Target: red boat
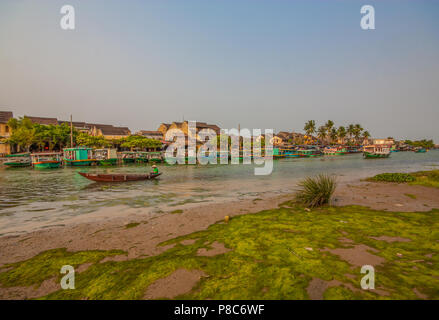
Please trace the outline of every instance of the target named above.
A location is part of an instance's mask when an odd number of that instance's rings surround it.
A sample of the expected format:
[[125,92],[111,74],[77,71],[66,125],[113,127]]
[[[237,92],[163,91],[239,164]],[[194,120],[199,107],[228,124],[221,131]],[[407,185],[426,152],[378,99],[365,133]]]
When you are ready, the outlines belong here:
[[152,174],[154,173],[146,174],[98,174],[78,172],[80,175],[84,177],[93,181],[100,182],[118,182],[137,181],[153,179],[161,175],[163,173]]

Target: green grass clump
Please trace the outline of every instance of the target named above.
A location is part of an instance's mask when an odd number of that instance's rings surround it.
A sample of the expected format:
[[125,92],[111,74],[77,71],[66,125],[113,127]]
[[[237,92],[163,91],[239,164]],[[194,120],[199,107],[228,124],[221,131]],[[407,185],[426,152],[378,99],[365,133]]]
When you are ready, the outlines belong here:
[[170,212],[172,214],[178,214],[183,213],[183,210],[179,209],[177,209]]
[[429,171],[423,171],[412,173],[416,177],[416,181],[411,184],[417,185],[421,185],[431,187],[439,188],[439,170],[433,170]]
[[416,195],[412,194],[405,193],[404,195],[412,199],[417,199]]
[[370,179],[371,181],[386,182],[404,183],[409,182],[414,182],[416,179],[413,175],[405,173],[383,173],[375,176]]
[[300,188],[296,194],[296,201],[306,206],[311,207],[315,207],[327,204],[329,203],[334,192],[336,187],[336,179],[335,177],[323,174],[321,174],[315,177],[308,177],[298,183]]

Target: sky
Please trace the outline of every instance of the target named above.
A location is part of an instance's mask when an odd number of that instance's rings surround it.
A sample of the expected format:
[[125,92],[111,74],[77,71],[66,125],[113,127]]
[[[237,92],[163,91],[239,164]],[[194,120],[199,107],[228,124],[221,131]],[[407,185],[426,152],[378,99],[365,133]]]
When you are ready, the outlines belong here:
[[[337,126],[359,123],[376,138],[418,139],[432,138],[439,143],[439,1],[403,0],[358,1],[276,0],[52,0],[0,0],[0,111],[13,111],[15,116],[24,115],[50,117],[66,120],[73,114],[73,120],[127,126],[132,130],[156,130],[162,122],[193,120],[214,123],[223,128],[255,128],[302,132],[306,120],[316,120],[318,127],[330,118]],[[61,8],[65,3],[75,7],[75,30],[62,30],[60,26]],[[362,30],[360,9],[365,3],[375,7],[375,30]]]

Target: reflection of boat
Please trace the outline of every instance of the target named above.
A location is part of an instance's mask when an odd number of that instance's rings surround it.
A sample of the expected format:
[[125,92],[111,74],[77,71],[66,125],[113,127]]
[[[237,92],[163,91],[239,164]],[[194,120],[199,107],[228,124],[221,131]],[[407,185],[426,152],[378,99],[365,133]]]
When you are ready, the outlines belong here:
[[83,147],[77,147],[73,148],[65,148],[64,151],[64,156],[63,160],[66,165],[73,166],[89,166],[95,162],[96,161],[93,157],[93,153],[91,148]]
[[4,164],[5,165],[9,167],[26,167],[31,166],[31,162],[30,155],[29,153],[24,153],[22,154],[16,154],[8,155],[6,156],[7,160]]
[[78,172],[80,175],[84,177],[93,181],[100,182],[118,182],[137,181],[153,179],[161,175],[163,173],[152,174],[154,173],[146,174],[122,174],[124,173],[116,174],[98,174]]
[[364,146],[363,150],[363,154],[364,158],[388,158],[390,155],[390,147],[386,145],[370,145],[368,146]]
[[62,163],[60,153],[34,153],[36,154],[31,154],[32,166],[37,169],[41,169],[58,168],[60,167]]

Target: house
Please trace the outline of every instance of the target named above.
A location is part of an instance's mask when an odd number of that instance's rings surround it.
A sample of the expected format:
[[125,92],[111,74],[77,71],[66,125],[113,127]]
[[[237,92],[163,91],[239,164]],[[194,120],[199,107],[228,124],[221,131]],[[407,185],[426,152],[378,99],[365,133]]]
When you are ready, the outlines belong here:
[[74,122],[70,123],[70,121],[58,121],[58,123],[59,125],[66,124],[69,126],[72,124],[73,128],[74,128],[79,131],[82,132],[88,133],[90,129],[91,128],[87,127],[87,123],[83,122],[78,122],[72,121]]
[[36,124],[45,125],[58,125],[58,120],[55,118],[38,117],[28,116],[25,115],[24,117],[29,119],[32,123]]
[[0,156],[3,155],[10,154],[11,150],[10,149],[10,145],[6,143],[6,139],[10,138],[11,130],[7,124],[9,120],[9,119],[13,118],[13,113],[9,111],[0,111]]
[[392,138],[388,138],[386,139],[373,139],[373,144],[375,145],[379,144],[377,145],[386,145],[393,146],[395,144],[395,140]]
[[150,139],[154,139],[157,140],[162,141],[164,137],[162,132],[160,131],[152,131],[142,130],[138,132],[135,134],[143,136]]
[[[186,137],[189,135],[189,123],[188,121],[184,121],[182,122],[174,122],[171,124],[162,123],[159,127],[157,131],[163,132],[163,136],[165,137],[167,132],[174,129],[178,129],[182,131]],[[209,124],[205,122],[196,122],[196,130],[195,134],[196,136],[196,140],[201,140],[198,134],[200,130],[206,129],[210,129],[214,131],[217,135],[220,135],[221,130],[217,125],[213,124]]]
[[104,136],[104,138],[110,140],[123,138],[128,137],[131,133],[131,132],[128,127],[114,127],[113,125],[97,124],[88,124],[87,122],[86,127],[89,128],[89,134],[93,136]]

